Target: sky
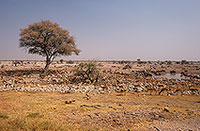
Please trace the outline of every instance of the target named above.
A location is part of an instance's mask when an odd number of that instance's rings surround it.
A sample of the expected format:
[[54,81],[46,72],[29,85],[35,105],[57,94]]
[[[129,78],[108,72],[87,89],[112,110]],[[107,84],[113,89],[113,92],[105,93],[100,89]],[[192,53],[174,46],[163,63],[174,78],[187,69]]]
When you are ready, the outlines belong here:
[[78,56],[62,57],[56,59],[73,60],[135,60],[139,58],[143,60],[200,60],[200,0],[0,0],[0,60],[28,59],[35,60],[43,60],[44,58],[40,56],[28,54],[21,48],[19,48],[20,28],[25,28],[30,24],[44,20],[49,20],[52,22],[58,23],[61,27],[68,30],[76,39],[76,43],[81,52]]

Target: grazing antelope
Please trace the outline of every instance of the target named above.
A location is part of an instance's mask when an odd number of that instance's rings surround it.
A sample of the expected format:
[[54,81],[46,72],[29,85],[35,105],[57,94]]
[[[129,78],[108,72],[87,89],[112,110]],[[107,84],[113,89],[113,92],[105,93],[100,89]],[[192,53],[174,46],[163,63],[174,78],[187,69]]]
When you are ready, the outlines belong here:
[[147,89],[150,93],[150,95],[154,95],[152,94],[156,95],[158,91],[158,89],[155,84],[150,83],[149,85],[151,86],[147,87]]
[[182,96],[183,94],[183,90],[179,89],[177,89],[172,93],[177,94],[179,92],[180,92]]
[[171,88],[169,87],[165,87],[163,88],[159,91],[158,95],[162,95],[160,94],[164,95],[162,94],[166,92],[168,97],[171,91]]
[[[120,95],[121,95],[125,96],[127,91],[127,89],[122,86],[118,86],[120,87],[115,88],[115,92],[120,93]],[[123,94],[122,95],[122,93],[123,93]]]

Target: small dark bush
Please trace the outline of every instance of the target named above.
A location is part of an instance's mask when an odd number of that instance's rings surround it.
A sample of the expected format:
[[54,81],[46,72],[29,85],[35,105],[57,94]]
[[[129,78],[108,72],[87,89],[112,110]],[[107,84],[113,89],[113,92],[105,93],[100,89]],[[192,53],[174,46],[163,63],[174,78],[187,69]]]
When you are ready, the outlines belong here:
[[27,116],[27,117],[34,118],[39,117],[40,118],[44,116],[42,115],[41,115],[38,113],[32,113],[28,115]]
[[95,62],[90,62],[86,63],[81,63],[77,66],[73,72],[74,72],[74,77],[72,81],[75,82],[91,83],[94,83],[99,81],[100,75],[99,68],[98,70],[97,66]]
[[171,73],[169,74],[175,74],[177,72],[173,70],[169,72]]
[[8,119],[8,116],[1,113],[0,114],[0,118],[4,119]]
[[171,65],[173,63],[171,61],[167,61],[167,65]]
[[128,64],[124,66],[123,69],[131,69],[132,67]]
[[60,60],[61,65],[64,61],[63,59],[60,59]]
[[181,64],[189,64],[189,62],[185,60],[183,60],[182,59]]
[[74,61],[70,60],[65,63],[69,64],[74,64]]

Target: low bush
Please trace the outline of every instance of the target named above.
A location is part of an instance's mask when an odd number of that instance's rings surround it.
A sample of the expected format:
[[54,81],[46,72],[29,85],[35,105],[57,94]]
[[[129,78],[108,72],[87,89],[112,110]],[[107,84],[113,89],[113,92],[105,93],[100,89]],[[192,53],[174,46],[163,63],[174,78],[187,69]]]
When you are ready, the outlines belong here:
[[0,112],[0,118],[4,119],[8,119],[8,116],[3,114]]
[[74,76],[72,81],[75,82],[90,83],[90,84],[93,83],[98,82],[100,77],[100,73],[98,67],[97,69],[97,65],[96,62],[91,61],[91,62],[84,63],[80,63],[75,69],[73,72],[74,72]]

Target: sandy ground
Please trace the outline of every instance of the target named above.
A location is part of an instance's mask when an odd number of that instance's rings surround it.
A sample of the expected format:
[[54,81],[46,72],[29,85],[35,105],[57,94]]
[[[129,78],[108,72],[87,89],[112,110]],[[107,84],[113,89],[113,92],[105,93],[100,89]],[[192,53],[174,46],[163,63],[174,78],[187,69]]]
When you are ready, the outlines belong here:
[[[47,121],[51,120],[54,123],[62,123],[62,129],[65,130],[135,130],[192,130],[196,131],[200,130],[200,96],[151,96],[147,94],[142,93],[138,94],[126,94],[124,97],[117,93],[107,94],[92,95],[87,100],[85,94],[74,93],[70,94],[48,93],[38,93],[16,92],[0,92],[0,110],[1,114],[9,117],[7,119],[0,118],[1,123],[0,126],[1,128],[14,129],[25,129],[21,127],[25,127],[30,129],[34,128],[29,124],[34,122],[34,120],[41,121]],[[18,119],[30,122],[20,126],[21,125],[13,125],[6,122],[15,120],[14,119]],[[39,125],[37,129],[42,129]],[[56,128],[48,128],[53,130]],[[33,118],[28,116],[33,115]]]
[[[152,95],[148,92],[139,92],[135,91],[118,93],[116,92],[108,93],[108,91],[99,94],[94,92],[86,94],[85,92],[79,93],[59,93],[29,92],[3,91],[0,94],[0,131],[15,130],[86,130],[139,130],[137,131],[146,130],[164,131],[173,130],[188,131],[192,130],[196,131],[200,130],[200,95],[196,94],[179,95],[179,94],[168,96],[164,94],[160,95]],[[135,86],[142,86],[149,81],[150,85],[152,81],[148,80],[144,81],[143,77],[136,78],[131,76],[138,71],[169,73],[171,71],[175,71],[179,73],[183,72],[189,74],[200,75],[200,62],[190,62],[186,64],[180,64],[180,62],[171,62],[173,63],[156,61],[157,62],[147,62],[138,64],[138,62],[97,62],[99,70],[108,76],[106,80],[110,79],[110,83],[114,86],[122,84],[125,88],[128,82]],[[67,77],[63,78],[59,73],[64,71],[67,75],[81,62],[75,62],[71,63],[67,62],[61,63],[59,61],[52,64],[50,70],[57,73],[50,75],[43,80],[40,76],[40,72],[45,65],[44,61],[24,61],[15,65],[15,61],[0,61],[0,84],[5,88],[10,87],[15,88],[19,82],[21,86],[25,80],[29,84],[36,80],[36,86],[41,83],[49,87],[54,85],[55,80],[63,82],[69,82]],[[199,79],[188,78],[182,85],[188,89],[191,88],[198,90],[200,85]],[[175,84],[174,88],[180,88],[182,80],[179,80],[179,84],[176,80],[166,80],[165,85]],[[157,86],[164,81],[154,79]],[[128,69],[123,69],[127,64],[132,67]],[[111,81],[116,81],[116,77],[118,81],[116,85]],[[58,78],[54,75],[56,74],[61,77]],[[129,82],[126,78],[131,79]],[[130,77],[126,77],[127,73]],[[60,84],[57,81],[57,86]],[[55,77],[54,80],[50,78]],[[26,84],[22,86],[25,88]]]

